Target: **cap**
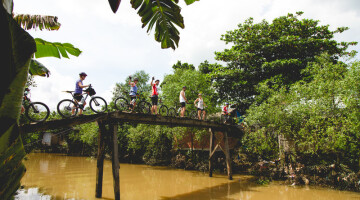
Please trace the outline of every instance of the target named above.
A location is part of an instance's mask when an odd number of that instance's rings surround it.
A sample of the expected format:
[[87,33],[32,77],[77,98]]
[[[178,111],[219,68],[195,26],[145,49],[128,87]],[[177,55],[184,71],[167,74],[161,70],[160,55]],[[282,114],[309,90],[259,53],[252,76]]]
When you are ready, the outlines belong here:
[[82,76],[86,76],[88,75],[84,72],[82,72],[78,75]]

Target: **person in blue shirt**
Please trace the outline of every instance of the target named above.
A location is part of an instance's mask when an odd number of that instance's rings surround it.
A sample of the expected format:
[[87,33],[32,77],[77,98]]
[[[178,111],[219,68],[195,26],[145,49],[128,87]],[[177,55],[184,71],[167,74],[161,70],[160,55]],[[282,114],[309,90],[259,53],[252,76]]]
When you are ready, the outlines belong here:
[[[84,72],[79,73],[80,79],[76,81],[75,87],[74,98],[76,102],[76,103],[80,104],[79,103],[82,99],[83,98],[82,94],[83,92],[83,88],[89,87],[89,85],[83,85],[83,81],[87,76],[88,75]],[[86,103],[85,100],[80,107],[79,115],[82,115],[83,109],[85,107]],[[72,112],[73,115],[75,110],[75,109],[73,109]]]
[[137,93],[138,87],[137,89],[138,78],[135,77],[134,80],[134,82],[131,82],[131,78],[133,77],[129,76],[129,84],[131,87],[129,95],[130,95],[130,99],[131,99],[130,103],[132,106],[131,110],[134,111],[136,104]]

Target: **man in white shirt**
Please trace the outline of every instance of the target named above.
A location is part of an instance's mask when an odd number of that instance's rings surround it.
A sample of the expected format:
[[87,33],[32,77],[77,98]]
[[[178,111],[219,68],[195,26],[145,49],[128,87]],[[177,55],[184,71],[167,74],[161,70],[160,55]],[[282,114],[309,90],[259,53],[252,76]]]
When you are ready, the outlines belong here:
[[182,90],[181,90],[179,98],[181,106],[181,108],[180,117],[184,117],[186,108],[185,104],[189,102],[188,101],[185,96],[186,86],[183,86]]

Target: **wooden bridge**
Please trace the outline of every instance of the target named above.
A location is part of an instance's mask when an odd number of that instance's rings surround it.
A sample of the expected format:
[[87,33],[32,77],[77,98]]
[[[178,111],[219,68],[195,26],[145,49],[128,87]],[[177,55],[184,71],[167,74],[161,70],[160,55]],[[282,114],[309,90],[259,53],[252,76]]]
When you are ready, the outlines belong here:
[[[171,127],[185,127],[208,128],[210,133],[209,164],[209,176],[212,177],[213,167],[213,155],[218,148],[222,150],[226,157],[227,173],[230,180],[232,179],[232,174],[229,144],[229,137],[241,138],[244,132],[239,126],[223,124],[218,122],[197,120],[186,118],[169,117],[165,116],[145,114],[135,113],[126,113],[117,111],[106,113],[80,116],[67,119],[61,119],[36,123],[20,125],[20,131],[23,133],[28,133],[70,127],[86,123],[97,122],[99,127],[98,146],[96,180],[96,191],[95,195],[98,199],[102,197],[103,168],[103,164],[105,156],[105,146],[109,146],[111,150],[112,162],[112,168],[115,200],[120,199],[120,187],[119,183],[120,179],[119,174],[118,143],[117,135],[118,125],[125,123],[160,125],[165,125]],[[215,146],[215,138],[214,134],[216,131],[224,133],[224,148],[221,147],[220,142]]]

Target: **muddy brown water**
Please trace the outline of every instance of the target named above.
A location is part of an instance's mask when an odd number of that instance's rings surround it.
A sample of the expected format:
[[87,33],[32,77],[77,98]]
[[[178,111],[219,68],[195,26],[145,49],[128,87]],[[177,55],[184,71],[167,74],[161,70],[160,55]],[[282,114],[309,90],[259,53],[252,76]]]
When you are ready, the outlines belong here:
[[[275,182],[265,186],[257,185],[250,181],[251,176],[238,175],[234,175],[234,180],[229,181],[225,175],[215,174],[211,179],[207,173],[174,169],[163,167],[153,167],[144,165],[124,164],[120,164],[120,192],[122,200],[135,200],[139,199],[167,200],[171,199],[182,200],[201,200],[216,199],[223,200],[227,199],[250,200],[309,200],[313,199],[320,200],[349,200],[360,199],[360,193],[333,190],[322,188],[291,186],[283,185]],[[29,159],[24,162],[26,166],[27,171],[20,183],[25,187],[19,190],[16,199],[21,200],[29,199],[34,200],[40,199],[44,200],[49,199],[70,199],[74,200],[83,199],[95,199],[96,169],[96,158],[77,157],[55,154],[33,153],[26,156]],[[103,199],[114,199],[112,173],[110,161],[105,161],[104,166]]]

